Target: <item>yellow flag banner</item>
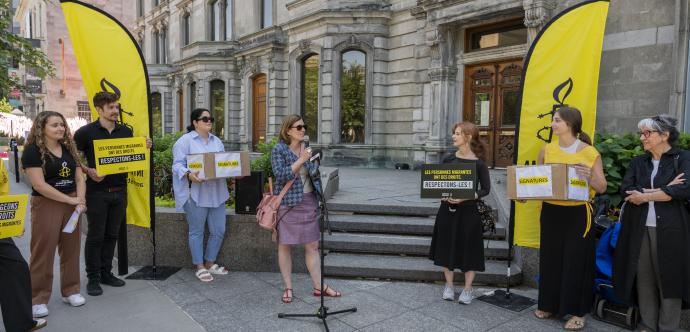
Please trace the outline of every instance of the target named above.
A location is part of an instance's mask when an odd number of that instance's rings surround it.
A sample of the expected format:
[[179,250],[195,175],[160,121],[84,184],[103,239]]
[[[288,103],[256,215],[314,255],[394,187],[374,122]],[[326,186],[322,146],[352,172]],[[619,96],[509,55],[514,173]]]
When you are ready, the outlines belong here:
[[[87,95],[91,97],[102,90],[112,92],[120,97],[121,122],[132,129],[135,137],[149,137],[151,132],[148,76],[143,56],[135,40],[122,24],[110,15],[95,7],[78,1],[60,0]],[[150,227],[152,209],[150,167],[146,169],[128,173],[128,192],[127,223],[143,227]],[[93,117],[98,117],[90,97],[89,100]]]
[[0,239],[23,235],[28,199],[28,195],[24,194],[25,195],[10,195],[0,196]]
[[148,169],[149,165],[149,151],[146,145],[146,139],[143,137],[134,137],[130,138],[110,139],[94,140],[94,152],[97,172],[99,176],[105,175],[122,173]]
[[[595,129],[598,81],[605,26],[609,5],[608,1],[586,1],[567,9],[552,19],[538,34],[529,51],[525,61],[518,128],[516,165],[535,165],[540,149],[557,137],[552,135],[550,125],[554,113],[558,108],[566,105],[580,109],[583,119],[583,131],[592,137]],[[514,245],[539,248],[541,202],[513,203]]]

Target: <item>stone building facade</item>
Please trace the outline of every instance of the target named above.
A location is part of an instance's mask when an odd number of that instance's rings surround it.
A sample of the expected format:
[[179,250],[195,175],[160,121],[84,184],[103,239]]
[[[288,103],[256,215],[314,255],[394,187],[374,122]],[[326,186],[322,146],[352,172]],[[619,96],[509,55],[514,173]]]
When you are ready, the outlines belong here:
[[[84,88],[59,0],[20,0],[14,16],[14,21],[19,23],[21,36],[31,39],[35,46],[40,48],[52,62],[55,67],[55,77],[46,77],[43,81],[36,77],[32,77],[30,69],[26,70],[23,78],[26,82],[33,81],[32,91],[23,93],[21,99],[25,114],[33,118],[40,111],[57,111],[70,118],[80,116],[87,119],[91,118],[87,95]],[[133,6],[133,0],[84,0],[83,2],[93,5],[109,13],[131,30],[135,17],[135,10]]]
[[[511,163],[518,91],[523,60],[539,29],[554,15],[581,1],[567,0],[256,0],[136,0],[135,38],[141,43],[148,65],[158,128],[166,134],[182,130],[189,124],[189,110],[198,107],[210,108],[216,119],[215,130],[231,149],[254,149],[256,144],[277,135],[282,117],[288,114],[305,114],[312,145],[323,148],[329,164],[392,168],[397,163],[417,164],[435,160],[450,147],[450,130],[453,123],[464,119],[480,124],[482,136],[490,148],[490,164],[500,167]],[[688,115],[686,88],[688,81],[688,1],[676,0],[612,0],[606,30],[599,91],[597,129],[610,132],[634,132],[637,119],[657,113],[670,113],[684,120]]]

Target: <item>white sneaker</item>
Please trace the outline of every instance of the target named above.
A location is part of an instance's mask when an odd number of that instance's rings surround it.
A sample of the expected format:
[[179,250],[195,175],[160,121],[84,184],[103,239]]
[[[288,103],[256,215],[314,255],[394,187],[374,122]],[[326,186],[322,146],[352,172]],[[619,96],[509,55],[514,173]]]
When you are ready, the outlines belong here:
[[45,317],[49,315],[49,312],[46,304],[39,304],[37,305],[33,305],[32,308],[33,318],[38,318]]
[[470,304],[473,298],[473,289],[463,289],[463,290],[460,295],[459,298],[458,302],[464,304]]
[[78,294],[74,294],[67,297],[63,297],[62,299],[64,303],[67,303],[74,307],[77,307],[85,304],[86,300],[85,299],[81,294],[77,293]]
[[446,285],[444,289],[444,291],[442,297],[443,300],[453,301],[455,295],[453,287]]

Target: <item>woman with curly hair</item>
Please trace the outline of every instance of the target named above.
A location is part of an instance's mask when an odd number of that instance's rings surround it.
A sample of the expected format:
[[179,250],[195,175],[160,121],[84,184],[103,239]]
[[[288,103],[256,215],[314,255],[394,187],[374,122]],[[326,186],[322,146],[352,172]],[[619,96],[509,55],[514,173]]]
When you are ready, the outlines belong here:
[[85,212],[85,181],[77,161],[78,157],[72,136],[64,118],[60,113],[49,111],[38,113],[29,134],[22,157],[22,164],[32,185],[31,211],[30,270],[32,286],[33,317],[44,317],[48,315],[47,304],[52,293],[54,259],[56,246],[60,257],[61,294],[64,302],[76,307],[84,304],[85,300],[80,291],[79,259],[80,255],[80,237],[79,226],[71,234],[62,231],[75,209],[81,212]]

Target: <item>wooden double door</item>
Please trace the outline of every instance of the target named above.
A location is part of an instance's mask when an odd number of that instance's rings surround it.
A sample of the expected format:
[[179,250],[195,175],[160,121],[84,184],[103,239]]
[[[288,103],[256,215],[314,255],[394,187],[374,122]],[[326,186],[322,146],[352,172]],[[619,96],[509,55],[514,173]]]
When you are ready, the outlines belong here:
[[259,74],[253,78],[252,83],[252,150],[256,151],[257,143],[266,141],[267,113],[266,115],[267,101],[267,96],[266,92],[267,88],[266,74]]
[[485,158],[489,167],[504,167],[512,165],[515,153],[515,144],[516,126],[518,118],[520,87],[523,63],[522,58],[509,61],[494,62],[467,66],[465,72],[465,78],[463,119],[474,123],[478,126],[480,133],[480,138],[488,149]]

